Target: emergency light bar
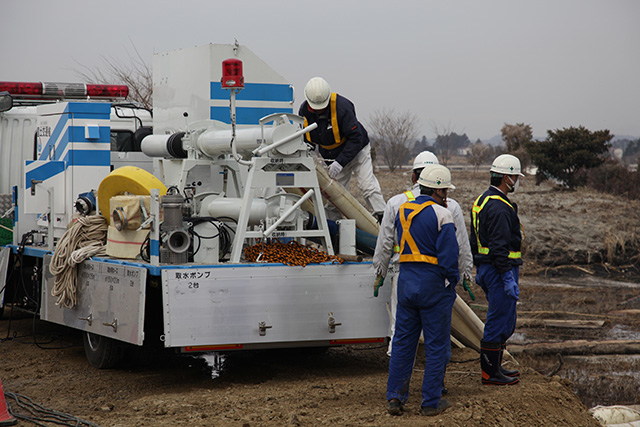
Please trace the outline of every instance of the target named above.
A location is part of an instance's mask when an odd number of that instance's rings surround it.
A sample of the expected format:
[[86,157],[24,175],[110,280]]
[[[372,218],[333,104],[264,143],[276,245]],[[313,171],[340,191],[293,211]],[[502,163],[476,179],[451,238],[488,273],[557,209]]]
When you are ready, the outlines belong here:
[[4,82],[0,81],[0,92],[5,91],[9,92],[13,97],[34,99],[35,98],[67,98],[84,99],[88,97],[100,99],[124,99],[128,96],[129,88],[125,85],[111,85],[71,83],[35,82]]

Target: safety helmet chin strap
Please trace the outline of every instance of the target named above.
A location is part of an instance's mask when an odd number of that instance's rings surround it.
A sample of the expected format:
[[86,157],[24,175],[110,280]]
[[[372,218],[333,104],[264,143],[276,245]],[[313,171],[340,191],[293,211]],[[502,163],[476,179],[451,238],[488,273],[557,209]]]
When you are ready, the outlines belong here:
[[442,201],[437,203],[444,207],[447,207],[447,200],[446,193],[444,197],[439,194],[438,195],[438,190],[441,190],[447,193],[446,189],[435,189],[432,196],[433,198],[433,195],[437,195],[437,197]]

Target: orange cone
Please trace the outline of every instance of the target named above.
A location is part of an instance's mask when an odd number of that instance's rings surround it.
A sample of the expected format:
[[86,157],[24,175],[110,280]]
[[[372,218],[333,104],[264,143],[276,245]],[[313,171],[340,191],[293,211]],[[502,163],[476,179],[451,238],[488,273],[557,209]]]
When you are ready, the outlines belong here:
[[17,419],[12,416],[8,411],[5,399],[1,381],[0,382],[0,426],[11,426],[17,424]]

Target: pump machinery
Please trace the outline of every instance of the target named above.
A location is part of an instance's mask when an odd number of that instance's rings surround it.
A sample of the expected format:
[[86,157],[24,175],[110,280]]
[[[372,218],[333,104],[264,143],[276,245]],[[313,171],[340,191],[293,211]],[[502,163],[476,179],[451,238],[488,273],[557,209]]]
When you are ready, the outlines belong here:
[[[303,127],[303,119],[293,113],[294,87],[244,46],[236,45],[209,45],[154,55],[154,115],[123,103],[127,87],[0,82],[0,105],[11,104],[1,114],[0,147],[24,153],[18,163],[14,154],[3,156],[5,171],[20,169],[19,179],[2,176],[0,192],[12,194],[13,242],[0,248],[0,307],[34,312],[44,320],[82,330],[88,362],[101,369],[117,365],[125,354],[123,347],[159,346],[186,352],[222,351],[286,347],[325,347],[345,344],[382,343],[389,334],[387,309],[391,286],[382,287],[376,299],[372,290],[374,275],[371,260],[357,255],[372,254],[378,223],[357,201],[329,177],[302,136],[316,126]],[[335,222],[327,218],[323,205],[333,203],[346,217]],[[6,130],[21,125],[29,137],[21,139]],[[131,140],[122,145],[125,132]],[[23,117],[32,113],[33,123]]]

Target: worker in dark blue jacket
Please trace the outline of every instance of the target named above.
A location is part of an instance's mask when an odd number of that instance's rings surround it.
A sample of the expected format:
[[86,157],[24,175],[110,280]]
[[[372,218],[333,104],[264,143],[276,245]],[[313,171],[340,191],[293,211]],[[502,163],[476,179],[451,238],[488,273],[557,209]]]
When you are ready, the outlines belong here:
[[456,297],[455,286],[459,280],[458,261],[459,251],[452,214],[446,207],[447,191],[454,188],[449,170],[445,166],[433,164],[424,167],[418,180],[421,193],[416,199],[402,204],[395,219],[399,252],[399,273],[397,295],[396,325],[391,353],[387,388],[388,412],[392,415],[401,415],[409,393],[409,384],[414,365],[416,352],[421,332],[424,336],[425,366],[422,390],[421,413],[430,416],[439,414],[451,405],[446,399],[441,398],[446,367],[451,355],[450,337],[452,310]]
[[519,158],[507,154],[496,157],[491,168],[491,187],[474,201],[471,213],[472,221],[470,243],[477,271],[476,282],[484,291],[488,301],[488,310],[481,347],[481,359],[482,383],[486,385],[507,385],[516,384],[519,380],[519,372],[502,368],[502,358],[506,342],[515,330],[517,314],[516,307],[519,296],[519,267],[522,263],[521,256],[521,247],[522,237],[517,205],[508,199],[507,194],[515,191],[519,184],[519,177],[522,176]]
[[[357,119],[353,103],[346,98],[336,93],[332,93],[328,83],[320,77],[313,77],[305,87],[305,100],[300,107],[299,115],[303,117],[305,127],[313,123],[317,123],[318,127],[305,135],[305,141],[318,146],[320,155],[327,160],[334,160],[329,165],[328,174],[348,190],[352,173],[356,175],[358,186],[364,199],[369,203],[374,215],[380,221],[386,205],[378,181],[373,172],[370,143],[367,131]],[[328,208],[328,219],[340,219],[336,209]]]

